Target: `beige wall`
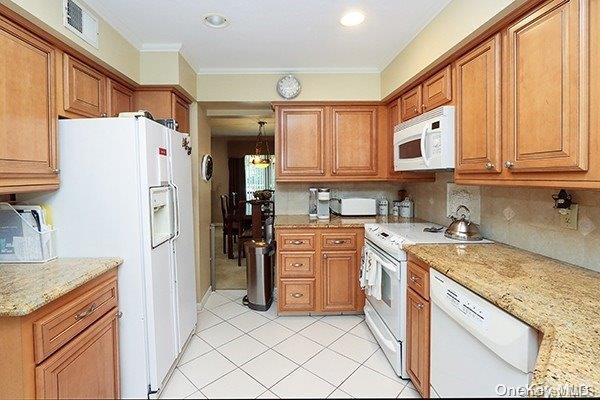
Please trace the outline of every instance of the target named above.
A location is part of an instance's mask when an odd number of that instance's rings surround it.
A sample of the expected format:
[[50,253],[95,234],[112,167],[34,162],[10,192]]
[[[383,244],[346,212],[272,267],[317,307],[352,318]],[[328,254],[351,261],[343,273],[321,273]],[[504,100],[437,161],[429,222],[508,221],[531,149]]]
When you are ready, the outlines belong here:
[[451,51],[483,25],[491,23],[524,2],[523,0],[452,0],[386,67],[381,74],[381,97],[385,97],[428,66]]
[[196,73],[184,57],[178,51],[153,51],[143,50],[140,54],[140,83],[149,85],[156,84],[167,84],[178,85],[193,97],[196,98]]
[[88,44],[69,30],[63,26],[63,0],[0,0],[0,3],[5,5],[32,21],[43,28],[107,67],[111,67],[122,73],[134,81],[139,81],[139,68],[140,58],[139,51],[113,28],[99,17],[99,44],[98,49]]
[[197,106],[197,104],[193,104],[191,109],[192,123],[191,125],[197,129],[190,129],[197,132],[192,132],[193,162],[194,217],[195,223],[195,248],[196,262],[198,266],[196,280],[197,278],[197,299],[199,303],[210,286],[210,237],[211,207],[211,182],[206,182],[200,177],[199,170],[199,163],[204,154],[210,154],[211,150],[211,133],[205,111]]
[[[481,228],[485,237],[517,247],[570,263],[595,270],[600,272],[600,191],[573,191],[574,202],[579,203],[579,223],[588,220],[597,228],[585,236],[585,229],[573,230],[562,228],[558,220],[558,213],[553,207],[554,203],[551,196],[557,191],[545,189],[486,187],[481,187]],[[416,216],[429,221],[447,225],[449,221],[446,217],[446,184],[453,181],[453,173],[438,173],[436,182],[408,184],[404,186],[415,201]],[[509,219],[511,212],[507,209],[514,211],[514,216]]]
[[[285,74],[198,74],[197,97],[199,101],[270,101],[281,100],[276,91],[276,83]],[[335,74],[331,73],[325,74],[304,74],[300,73],[295,75],[300,80],[302,87],[302,92],[296,100],[380,100],[380,94],[379,73],[370,74],[350,73]]]

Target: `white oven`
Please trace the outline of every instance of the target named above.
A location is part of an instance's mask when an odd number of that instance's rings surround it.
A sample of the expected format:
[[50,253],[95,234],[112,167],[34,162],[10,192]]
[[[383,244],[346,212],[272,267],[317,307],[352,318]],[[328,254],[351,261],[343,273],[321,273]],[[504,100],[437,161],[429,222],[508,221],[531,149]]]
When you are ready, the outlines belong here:
[[394,129],[394,171],[432,170],[453,169],[455,165],[455,137],[454,116],[455,112],[453,106],[444,106],[430,111],[412,119],[396,125]]
[[364,309],[366,322],[398,376],[408,379],[405,364],[405,357],[406,347],[405,343],[406,329],[406,282],[407,266],[406,259],[399,260],[377,247],[373,242],[366,240],[363,260],[363,264],[370,264],[372,268],[380,268],[380,298],[368,293]]

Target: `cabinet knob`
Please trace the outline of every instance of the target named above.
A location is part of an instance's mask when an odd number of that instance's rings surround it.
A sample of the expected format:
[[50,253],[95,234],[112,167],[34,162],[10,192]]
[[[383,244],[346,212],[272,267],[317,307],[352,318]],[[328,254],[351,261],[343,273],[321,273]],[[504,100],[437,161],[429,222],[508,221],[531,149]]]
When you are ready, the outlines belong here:
[[301,293],[293,293],[290,295],[294,298],[299,298],[303,297],[303,294]]
[[56,168],[54,168],[53,167],[52,172],[57,174],[60,173],[60,169]]
[[420,280],[419,278],[415,276],[411,276],[410,278],[412,282],[416,282],[415,283],[419,281]]
[[428,107],[424,104],[422,106],[423,111],[424,110]]
[[108,116],[107,113],[102,113],[101,116],[102,118],[106,118]]
[[506,161],[504,164],[505,167],[509,169],[513,168],[514,167],[514,163],[510,161]]
[[419,303],[415,306],[419,309],[423,309],[424,306],[423,303]]
[[326,259],[327,258],[327,254],[323,254],[323,258]]
[[494,164],[490,163],[492,162],[487,162],[485,165],[485,169],[488,170],[492,170],[494,168]]

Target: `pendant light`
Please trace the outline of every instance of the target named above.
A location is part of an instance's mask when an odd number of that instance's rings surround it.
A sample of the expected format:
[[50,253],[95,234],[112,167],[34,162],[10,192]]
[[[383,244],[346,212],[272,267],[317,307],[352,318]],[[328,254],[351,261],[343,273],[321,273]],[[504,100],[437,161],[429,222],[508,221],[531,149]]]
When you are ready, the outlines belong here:
[[259,168],[266,168],[271,165],[270,156],[269,146],[264,131],[265,121],[258,121],[259,128],[255,150],[255,154],[252,160],[253,165]]

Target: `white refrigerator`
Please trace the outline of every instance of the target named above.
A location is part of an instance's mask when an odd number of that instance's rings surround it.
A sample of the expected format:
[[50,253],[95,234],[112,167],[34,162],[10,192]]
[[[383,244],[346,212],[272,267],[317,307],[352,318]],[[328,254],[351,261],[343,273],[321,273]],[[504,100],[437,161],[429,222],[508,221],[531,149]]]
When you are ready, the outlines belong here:
[[120,346],[121,393],[124,398],[145,398],[159,390],[186,342],[194,330],[197,318],[193,232],[191,158],[188,153],[189,135],[171,130],[153,121],[141,117],[64,120],[59,121],[60,189],[56,192],[29,200],[48,205],[57,231],[57,249],[59,257],[75,257],[114,256],[123,258],[124,262],[118,269],[119,309],[122,313],[119,324]]

